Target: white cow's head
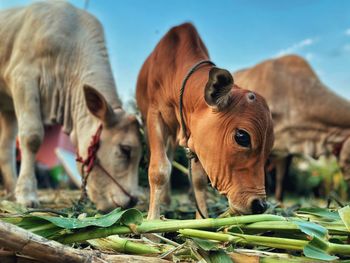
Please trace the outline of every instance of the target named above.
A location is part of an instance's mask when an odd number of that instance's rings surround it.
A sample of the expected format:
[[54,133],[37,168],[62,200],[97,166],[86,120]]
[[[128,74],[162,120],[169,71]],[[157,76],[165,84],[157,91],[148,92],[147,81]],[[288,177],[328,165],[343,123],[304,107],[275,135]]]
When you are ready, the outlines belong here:
[[[89,111],[95,118],[92,118],[91,129],[88,128],[83,134],[77,134],[78,138],[78,149],[87,149],[87,145],[96,131],[96,127],[102,124],[103,128],[100,138],[100,145],[97,154],[97,161],[98,165],[94,165],[87,182],[87,190],[89,198],[95,203],[97,208],[104,211],[112,209],[116,207],[128,207],[135,204],[134,199],[130,197],[136,195],[138,188],[138,167],[141,156],[141,146],[139,130],[139,126],[135,117],[126,113],[122,108],[113,109],[107,102],[105,98],[96,90],[88,86],[84,86],[84,95],[87,107]],[[80,154],[86,158],[86,153],[81,152]]]

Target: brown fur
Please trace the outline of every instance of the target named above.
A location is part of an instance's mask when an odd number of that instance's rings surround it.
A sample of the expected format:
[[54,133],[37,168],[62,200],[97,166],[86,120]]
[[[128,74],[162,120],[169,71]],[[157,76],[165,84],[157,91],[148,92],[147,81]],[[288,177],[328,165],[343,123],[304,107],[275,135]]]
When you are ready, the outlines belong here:
[[265,61],[251,68],[238,71],[234,75],[235,79],[237,83],[259,93],[265,97],[271,110],[273,118],[275,135],[274,156],[273,162],[276,164],[277,172],[276,176],[277,180],[276,197],[281,200],[282,194],[282,182],[286,167],[286,157],[290,154],[302,154],[317,158],[323,154],[331,154],[335,146],[341,143],[343,146],[340,152],[339,162],[346,178],[350,178],[350,103],[345,99],[337,95],[327,88],[320,80],[307,62],[301,57],[294,55],[290,55],[279,58]]
[[[193,25],[187,23],[171,29],[161,40],[145,62],[140,72],[137,85],[137,102],[145,123],[151,153],[150,160],[149,175],[151,191],[149,218],[159,217],[159,199],[165,190],[165,186],[168,182],[171,168],[171,153],[177,145],[187,146],[198,155],[199,162],[193,162],[193,175],[195,184],[202,189],[194,188],[201,210],[205,210],[205,188],[203,183],[204,173],[208,175],[212,185],[223,194],[228,196],[231,208],[242,213],[250,213],[252,198],[265,198],[264,179],[264,163],[273,145],[273,136],[271,116],[265,100],[256,93],[256,101],[250,101],[247,97],[250,91],[233,86],[230,90],[232,99],[230,104],[224,109],[219,110],[209,106],[204,99],[204,92],[211,66],[207,65],[200,67],[188,80],[184,94],[184,114],[189,140],[184,137],[180,127],[179,98],[181,84],[189,69],[197,62],[209,58],[208,52],[196,30]],[[252,142],[252,149],[243,148],[235,143],[233,136],[237,128],[244,129],[250,134]]]

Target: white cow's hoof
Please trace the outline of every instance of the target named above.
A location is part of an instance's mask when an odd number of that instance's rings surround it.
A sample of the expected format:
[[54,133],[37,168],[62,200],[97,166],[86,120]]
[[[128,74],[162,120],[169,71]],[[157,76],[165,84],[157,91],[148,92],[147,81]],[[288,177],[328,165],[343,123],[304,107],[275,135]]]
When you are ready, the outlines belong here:
[[36,193],[30,193],[26,194],[22,192],[23,193],[20,193],[16,192],[16,202],[26,207],[29,207],[34,208],[39,207],[40,204]]
[[10,191],[6,190],[5,193],[6,199],[10,201],[16,201],[15,194],[15,192],[14,191]]

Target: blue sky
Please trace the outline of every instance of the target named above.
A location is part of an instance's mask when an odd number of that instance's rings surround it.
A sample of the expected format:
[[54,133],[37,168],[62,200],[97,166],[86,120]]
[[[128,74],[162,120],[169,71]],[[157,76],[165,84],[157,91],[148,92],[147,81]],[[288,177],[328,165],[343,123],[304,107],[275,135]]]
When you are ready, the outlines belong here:
[[[232,71],[251,66],[263,60],[289,53],[295,53],[307,58],[323,82],[339,94],[350,99],[350,1],[344,0],[295,0],[291,1],[283,0],[250,0],[151,0],[90,0],[88,4],[88,11],[94,14],[103,23],[112,66],[120,96],[125,101],[133,97],[137,75],[143,62],[164,34],[173,26],[188,21],[195,24],[209,51],[212,60],[219,66]],[[23,0],[0,0],[0,9],[27,4],[33,1]],[[85,0],[70,0],[75,6],[83,8]]]

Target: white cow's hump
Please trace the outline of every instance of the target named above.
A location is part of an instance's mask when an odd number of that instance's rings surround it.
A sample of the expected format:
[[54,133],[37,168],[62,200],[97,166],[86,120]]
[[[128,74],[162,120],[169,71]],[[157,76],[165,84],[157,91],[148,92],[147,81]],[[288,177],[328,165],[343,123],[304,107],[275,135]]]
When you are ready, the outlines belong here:
[[[31,44],[36,48],[34,50],[40,54],[57,50],[61,52],[62,50],[71,48],[72,43],[90,39],[90,38],[103,36],[103,31],[101,25],[95,17],[84,11],[74,7],[74,6],[66,2],[60,1],[52,1],[48,2],[41,2],[35,3],[27,7],[5,11],[4,15],[7,16],[11,14],[13,20],[16,19],[21,21],[13,24],[19,25],[15,44],[19,44],[21,43],[26,45]],[[11,25],[6,25],[7,31],[11,31]],[[3,14],[0,12],[0,21]]]
[[[21,78],[32,78],[37,80],[40,96],[40,100],[42,111],[42,118],[45,123],[55,123],[64,124],[66,131],[70,130],[71,116],[72,112],[80,111],[84,108],[82,88],[87,84],[101,92],[112,106],[115,107],[121,104],[117,95],[108,57],[102,25],[94,16],[64,1],[36,2],[26,7],[10,9],[0,12],[0,64],[0,92],[11,96],[13,87],[12,82]],[[75,101],[71,101],[74,95]]]

